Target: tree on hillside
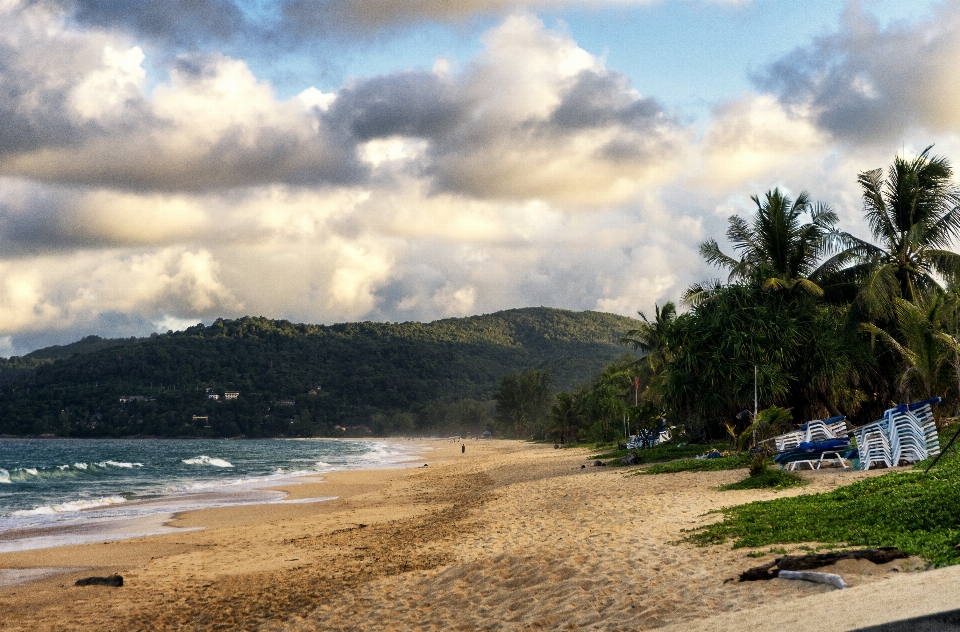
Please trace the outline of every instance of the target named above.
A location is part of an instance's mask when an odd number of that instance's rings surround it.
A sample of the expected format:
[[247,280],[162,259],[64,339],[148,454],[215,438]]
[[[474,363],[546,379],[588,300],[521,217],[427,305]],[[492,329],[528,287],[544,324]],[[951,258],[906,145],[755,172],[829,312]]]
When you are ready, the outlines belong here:
[[562,438],[565,442],[577,439],[577,433],[585,419],[583,399],[583,395],[580,391],[573,393],[561,392],[557,394],[550,411],[551,432],[558,438]]
[[503,378],[496,396],[496,419],[502,431],[518,437],[527,437],[536,436],[543,429],[544,423],[549,412],[553,396],[550,386],[550,371],[530,369],[521,373],[510,373]]

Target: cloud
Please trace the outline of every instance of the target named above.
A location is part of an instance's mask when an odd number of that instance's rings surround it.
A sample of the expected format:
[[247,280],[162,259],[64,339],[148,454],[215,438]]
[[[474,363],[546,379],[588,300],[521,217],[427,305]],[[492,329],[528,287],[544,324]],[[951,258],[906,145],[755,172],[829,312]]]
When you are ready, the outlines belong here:
[[715,110],[705,134],[701,154],[704,161],[703,182],[712,187],[736,186],[745,183],[768,182],[775,177],[796,177],[797,170],[805,170],[806,165],[820,163],[829,152],[829,135],[819,130],[810,117],[785,106],[772,95],[745,94],[739,98],[721,105]]
[[0,173],[41,181],[139,190],[195,191],[278,182],[315,186],[363,181],[368,169],[359,161],[353,139],[325,126],[321,110],[331,102],[313,88],[305,91],[301,98],[277,100],[270,85],[257,79],[244,62],[215,53],[182,55],[172,63],[167,80],[147,91],[143,50],[113,33],[75,30],[40,5],[6,4],[0,7],[0,127]]
[[[533,16],[516,13],[484,36],[484,51],[462,72],[405,72],[354,81],[332,95],[308,87],[297,97],[278,101],[270,84],[257,79],[245,62],[216,53],[183,55],[172,61],[166,80],[147,90],[143,50],[110,33],[72,31],[54,13],[13,5],[5,11],[12,25],[19,21],[39,25],[25,37],[17,27],[0,28],[0,44],[10,52],[0,73],[0,111],[9,113],[12,124],[0,132],[0,174],[39,182],[150,193],[206,192],[274,184],[313,187],[366,186],[377,175],[385,142],[417,148],[401,162],[431,182],[435,192],[452,192],[483,199],[548,199],[569,204],[605,204],[625,200],[640,187],[665,180],[678,166],[690,134],[653,99],[640,96],[623,76],[604,67],[600,60],[578,47],[567,33],[548,30]],[[43,51],[59,50],[52,65]]]
[[0,261],[0,315],[6,332],[57,330],[76,325],[88,325],[100,315],[113,312],[144,315],[163,313],[211,315],[240,308],[238,301],[219,279],[219,265],[208,251],[175,248],[141,253],[111,253],[81,252],[59,257],[47,256]]
[[[441,23],[456,23],[465,21],[475,16],[505,15],[520,10],[555,10],[628,6],[646,6],[659,4],[664,0],[598,0],[587,2],[583,0],[460,0],[453,2],[446,0],[422,0],[415,2],[404,0],[285,0],[281,6],[281,24],[294,31],[305,35],[310,33],[367,32],[426,22]],[[710,4],[722,4],[736,6],[746,4],[750,0],[704,0]]]
[[[240,41],[246,46],[262,46],[281,47],[291,40],[300,45],[307,41],[374,33],[427,23],[461,23],[478,16],[502,16],[518,10],[548,10],[657,5],[665,0],[505,0],[420,0],[414,3],[407,0],[279,0],[273,3],[252,3],[235,0],[172,0],[162,3],[131,3],[118,0],[47,0],[44,4],[69,15],[71,19],[86,26],[103,27],[135,33],[138,37],[188,49],[201,47],[208,41],[222,44]],[[707,4],[738,6],[748,4],[750,0],[702,0]]]
[[[310,86],[284,100],[242,60],[214,52],[150,60],[150,49],[114,30],[78,27],[47,7],[0,4],[17,26],[0,20],[0,43],[10,55],[0,55],[0,107],[13,116],[13,132],[0,132],[0,344],[22,350],[39,341],[65,342],[85,334],[139,335],[212,318],[256,314],[312,322],[431,319],[530,305],[609,310],[629,314],[678,297],[688,283],[713,275],[697,254],[697,244],[709,235],[723,235],[728,214],[749,210],[749,195],[776,186],[809,188],[816,199],[841,200],[845,219],[857,213],[854,173],[888,159],[888,149],[859,153],[836,144],[809,101],[788,102],[778,93],[743,94],[717,106],[702,132],[693,129],[560,29],[549,29],[531,14],[512,14],[485,33],[477,56],[459,66],[355,78],[326,94]],[[153,84],[143,70],[160,67]]]
[[63,6],[72,9],[72,17],[81,23],[99,26],[106,26],[134,32],[141,36],[191,46],[207,40],[227,41],[253,26],[235,1],[227,0],[167,0],[161,3],[149,2],[127,2],[123,0],[76,0],[71,3],[63,2]]
[[912,24],[896,23],[883,28],[856,3],[849,3],[840,30],[834,34],[816,38],[812,44],[797,49],[772,64],[756,78],[758,86],[775,94],[786,105],[807,110],[818,126],[838,139],[851,143],[895,144],[918,127],[932,133],[957,134],[960,130],[960,110],[955,105],[960,99],[960,7],[955,3],[945,3],[935,9],[932,17]]
[[360,143],[380,139],[412,139],[426,142],[413,167],[432,182],[435,192],[457,193],[474,198],[510,200],[545,199],[572,204],[604,204],[624,200],[643,185],[662,181],[678,167],[682,145],[690,140],[690,134],[654,100],[640,96],[622,75],[605,69],[599,60],[577,46],[567,33],[547,30],[539,20],[526,14],[513,15],[483,37],[485,49],[462,73],[452,76],[443,71],[406,73],[367,79],[341,90],[324,118],[332,128],[347,131]]

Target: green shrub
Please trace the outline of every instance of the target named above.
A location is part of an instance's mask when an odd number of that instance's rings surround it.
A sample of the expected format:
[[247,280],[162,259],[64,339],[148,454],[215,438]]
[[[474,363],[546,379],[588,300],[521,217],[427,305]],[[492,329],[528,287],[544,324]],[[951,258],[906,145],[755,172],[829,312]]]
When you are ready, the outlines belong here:
[[751,474],[745,479],[738,482],[720,486],[720,490],[766,489],[771,488],[779,489],[797,486],[805,485],[806,481],[796,474],[782,470],[767,468],[764,463],[762,469],[754,475],[753,471],[755,466],[752,461],[750,468]]
[[636,474],[648,475],[674,473],[689,471],[718,471],[747,468],[753,458],[749,455],[730,455],[732,456],[710,459],[685,459],[656,464],[637,471]]

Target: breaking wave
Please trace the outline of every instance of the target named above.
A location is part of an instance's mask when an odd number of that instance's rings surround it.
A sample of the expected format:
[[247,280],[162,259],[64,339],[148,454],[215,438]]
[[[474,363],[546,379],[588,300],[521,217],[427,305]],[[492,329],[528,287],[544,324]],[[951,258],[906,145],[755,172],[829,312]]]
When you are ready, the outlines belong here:
[[230,468],[234,466],[227,461],[222,459],[208,457],[210,456],[202,455],[194,458],[181,460],[183,463],[191,465],[206,465],[224,468]]
[[114,505],[126,502],[125,498],[118,496],[112,496],[98,499],[72,501],[60,504],[43,506],[28,510],[15,511],[12,515],[17,516],[26,516],[49,515],[80,511]]

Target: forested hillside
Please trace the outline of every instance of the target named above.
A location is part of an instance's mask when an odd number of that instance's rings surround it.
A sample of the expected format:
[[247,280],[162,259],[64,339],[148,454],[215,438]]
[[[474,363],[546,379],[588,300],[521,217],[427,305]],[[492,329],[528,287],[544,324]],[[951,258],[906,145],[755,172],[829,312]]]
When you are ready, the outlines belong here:
[[[429,323],[353,323],[328,326],[308,325],[250,317],[195,326],[185,331],[136,340],[87,340],[4,362],[0,390],[0,433],[72,436],[329,436],[419,432],[486,424],[490,411],[489,403],[505,374],[530,368],[550,369],[555,389],[571,389],[584,382],[626,351],[617,340],[639,322],[617,315],[529,307],[481,316],[448,319]],[[235,399],[224,400],[227,393],[240,393]]]

